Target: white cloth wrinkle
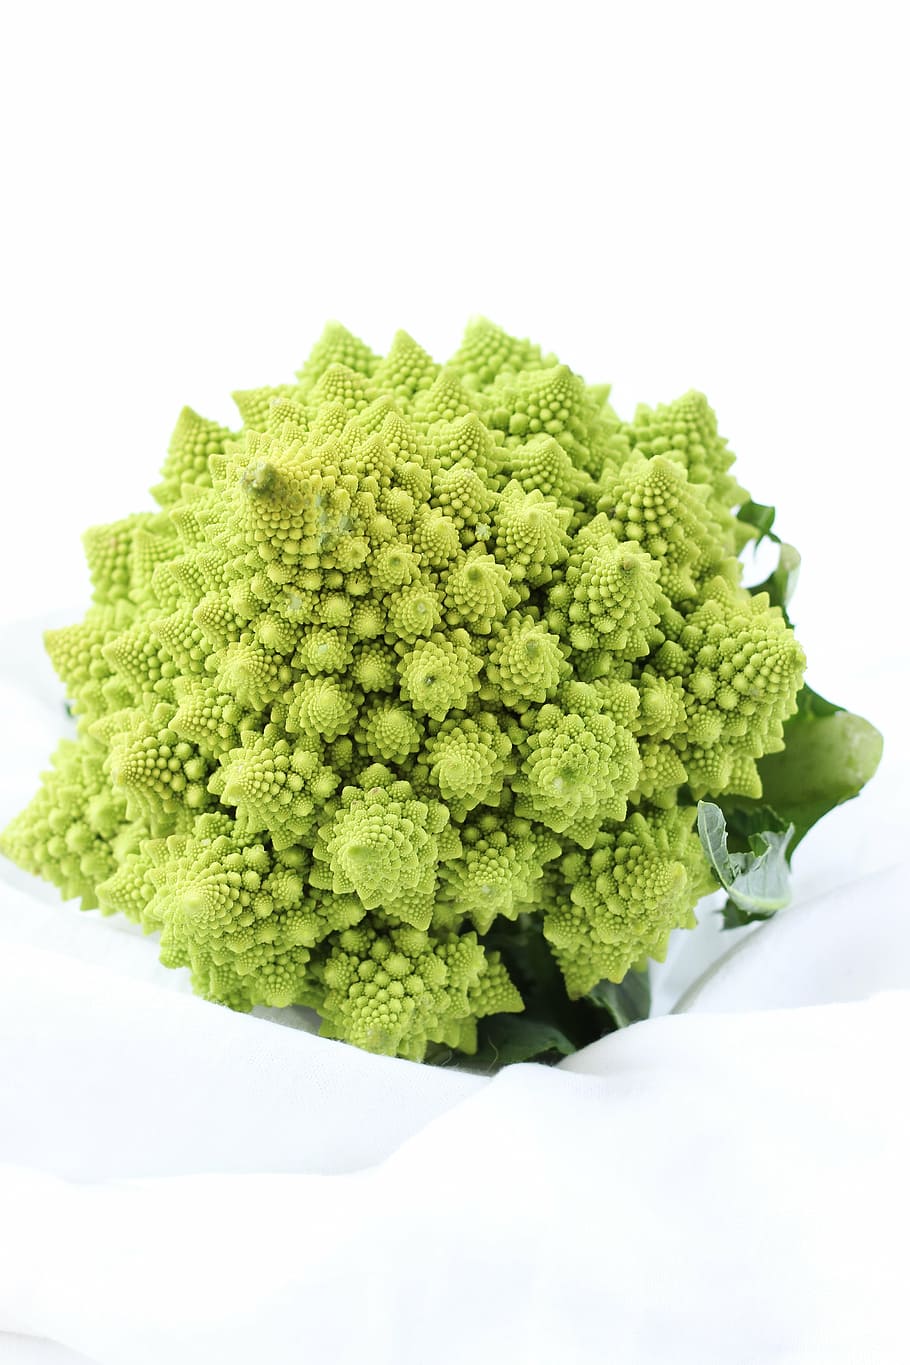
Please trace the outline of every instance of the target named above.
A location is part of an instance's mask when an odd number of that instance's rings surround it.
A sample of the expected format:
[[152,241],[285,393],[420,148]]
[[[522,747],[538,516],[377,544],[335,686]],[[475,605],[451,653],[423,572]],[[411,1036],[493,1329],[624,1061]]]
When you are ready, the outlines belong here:
[[[898,1316],[887,1305],[898,1303],[907,1264],[903,1249],[910,1197],[904,1154],[910,1134],[910,1110],[895,1108],[892,1081],[910,1029],[910,994],[900,991],[860,1003],[724,1017],[684,1016],[641,1023],[615,1039],[618,1065],[593,1076],[529,1066],[508,1068],[457,1106],[438,1116],[374,1168],[327,1177],[309,1174],[190,1175],[78,1185],[35,1170],[5,1172],[4,1202],[17,1232],[15,1257],[2,1270],[4,1326],[52,1335],[106,1365],[149,1365],[160,1360],[237,1362],[286,1355],[300,1330],[343,1365],[365,1357],[425,1361],[427,1340],[442,1363],[467,1360],[480,1341],[491,1362],[548,1361],[558,1340],[563,1361],[582,1361],[608,1341],[617,1360],[665,1361],[668,1341],[678,1362],[775,1360],[802,1346],[831,1362],[899,1360]],[[361,1302],[338,1330],[342,1288]],[[107,1285],[103,1321],[88,1287]],[[463,1320],[450,1318],[453,1295],[468,1297]]]

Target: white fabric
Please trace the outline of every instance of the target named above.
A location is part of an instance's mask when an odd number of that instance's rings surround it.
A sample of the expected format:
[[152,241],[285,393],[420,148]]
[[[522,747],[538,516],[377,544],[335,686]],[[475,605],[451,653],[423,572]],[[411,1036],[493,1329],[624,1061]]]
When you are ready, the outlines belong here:
[[[758,929],[724,936],[709,905],[695,934],[678,936],[654,986],[662,1014],[685,993],[685,1012],[651,1020],[602,1041],[555,1068],[515,1066],[492,1078],[369,1056],[308,1034],[306,1016],[243,1017],[191,997],[182,974],[160,968],[153,943],[122,921],[78,913],[4,863],[0,872],[0,1349],[1,1365],[232,1365],[262,1360],[518,1365],[610,1359],[629,1365],[898,1363],[910,1357],[903,1307],[910,1198],[906,1157],[910,1125],[903,1083],[910,1032],[910,865],[897,866],[908,816],[905,738],[891,734],[886,764],[862,801],[835,813],[799,853],[795,907]],[[60,695],[34,649],[35,626],[0,634],[0,698],[10,761],[0,775],[0,819],[20,806],[61,727]]]

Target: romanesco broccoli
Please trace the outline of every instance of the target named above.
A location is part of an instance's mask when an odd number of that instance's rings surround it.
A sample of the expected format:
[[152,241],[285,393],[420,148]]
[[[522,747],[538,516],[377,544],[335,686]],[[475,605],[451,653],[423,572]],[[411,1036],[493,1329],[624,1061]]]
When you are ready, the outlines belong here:
[[376,1051],[420,1060],[431,1043],[472,1052],[479,1020],[524,1008],[507,946],[535,940],[558,965],[570,1000],[664,952],[673,929],[693,925],[696,901],[714,884],[693,823],[700,796],[761,796],[757,759],[782,748],[782,724],[795,709],[805,659],[779,606],[742,588],[738,553],[752,531],[734,512],[747,497],[729,473],[732,459],[705,399],[697,392],[621,422],[600,387],[485,321],[475,321],[444,368],[402,331],[382,359],[342,327],[330,324],[293,382],[235,394],[243,425],[235,432],[183,410],[153,495],[159,506],[85,534],[95,600],[81,623],[48,632],[46,645],[78,717],[77,738],[62,740],[39,794],[2,836],[5,853],[87,907],[125,914],[160,935],[162,962],[189,970],[198,993],[231,1007],[307,1005],[321,1014],[324,1034]]

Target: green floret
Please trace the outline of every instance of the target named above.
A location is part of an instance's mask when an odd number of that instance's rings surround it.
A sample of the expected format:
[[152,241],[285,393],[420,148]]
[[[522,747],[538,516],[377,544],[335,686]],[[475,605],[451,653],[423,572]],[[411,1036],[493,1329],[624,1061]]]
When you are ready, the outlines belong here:
[[169,446],[168,454],[161,471],[161,482],[152,490],[152,494],[162,507],[166,508],[180,502],[185,484],[208,488],[212,484],[209,457],[224,452],[226,442],[232,439],[232,433],[227,429],[202,417],[186,406],[180,415]]
[[[313,851],[314,859],[328,865],[328,884],[335,893],[356,893],[366,909],[399,907],[403,896],[416,890],[431,890],[435,886],[440,847],[436,838],[448,823],[449,813],[442,803],[417,801],[409,782],[392,780],[389,770],[378,765],[367,769],[361,780],[369,784],[365,788],[347,787],[342,791],[340,806],[332,821],[321,826]],[[321,876],[315,884],[326,885]]]
[[589,991],[602,979],[619,982],[641,957],[663,959],[671,930],[695,925],[694,908],[699,898],[713,886],[697,836],[692,833],[696,810],[682,807],[664,812],[635,811],[623,827],[607,827],[596,837],[589,853],[569,853],[559,864],[559,884],[544,917],[544,933],[554,949],[570,995],[575,999]]
[[575,547],[566,567],[564,579],[549,592],[549,621],[580,655],[590,650],[607,650],[618,659],[633,659],[646,655],[655,637],[654,629],[660,618],[654,607],[661,595],[658,583],[659,565],[633,541],[618,542],[607,528],[606,518],[599,516],[575,536]]
[[505,707],[518,708],[521,703],[534,702],[542,703],[554,692],[561,680],[572,673],[556,637],[548,632],[543,624],[534,616],[512,612],[502,621],[497,623],[487,662],[486,673],[492,688],[492,695],[499,698]]
[[[329,989],[325,997],[323,1035],[343,1037],[372,1051],[421,1058],[429,1040],[471,1050],[478,1015],[472,1012],[469,997],[472,993],[481,1009],[503,1002],[507,1010],[516,1008],[497,957],[491,957],[490,967],[474,933],[436,937],[412,928],[383,931],[369,922],[341,934],[324,967],[324,980]],[[486,999],[481,984],[486,971],[491,970],[490,998]]]
[[410,703],[416,715],[427,715],[440,722],[453,710],[464,711],[469,698],[479,687],[477,676],[482,667],[482,660],[472,651],[470,638],[466,631],[459,629],[447,636],[435,631],[429,640],[420,640],[405,655],[399,668],[401,697]]
[[464,819],[465,814],[481,803],[490,805],[497,804],[506,778],[514,772],[514,764],[510,758],[513,746],[509,737],[499,728],[494,715],[481,711],[476,717],[465,716],[443,722],[428,739],[425,746],[428,780],[437,787],[453,818]]
[[708,490],[707,507],[728,543],[730,553],[738,552],[751,537],[750,528],[733,515],[735,509],[748,500],[748,495],[728,472],[735,459],[725,439],[719,436],[716,418],[703,394],[692,391],[668,405],[658,405],[654,411],[643,405],[638,408],[633,423],[624,429],[633,447],[645,456],[665,455],[683,465],[691,484],[702,485]]
[[524,760],[511,788],[519,796],[516,813],[540,821],[556,833],[567,834],[586,847],[604,819],[621,820],[625,816],[627,796],[634,786],[640,770],[637,749],[632,734],[616,724],[610,716],[598,714],[583,716],[548,703],[533,718],[531,731],[522,747]]
[[65,899],[80,898],[84,910],[98,907],[97,885],[116,871],[118,842],[130,834],[124,794],[111,790],[103,771],[104,752],[100,747],[63,739],[52,758],[52,768],[43,775],[43,785],[29,805],[10,823],[3,835],[2,851],[26,870],[56,885]]
[[541,981],[558,982],[543,1023],[590,1034],[568,1001],[664,952],[671,931],[693,923],[696,900],[713,884],[692,822],[698,797],[760,798],[759,760],[781,749],[805,663],[780,604],[742,588],[736,554],[754,531],[734,515],[747,496],[730,473],[732,458],[706,400],[695,392],[622,423],[608,403],[609,390],[483,320],[473,321],[449,364],[440,366],[403,331],[382,358],[336,322],[328,326],[294,380],[234,394],[243,427],[237,432],[183,409],[148,509],[85,533],[94,600],[82,622],[48,632],[45,644],[70,700],[76,737],[63,740],[37,796],[2,836],[3,851],[86,906],[123,914],[160,936],[162,962],[188,971],[199,994],[232,1008],[309,1006],[322,1017],[324,1034],[376,1051],[419,1060],[434,1048],[471,1052],[483,1045],[490,1016],[541,1012]]
[[544,864],[560,856],[561,846],[548,830],[524,820],[486,812],[460,828],[462,853],[442,869],[443,887],[437,918],[442,924],[468,916],[479,933],[486,934],[499,916],[514,921],[520,913],[537,905],[541,899]]

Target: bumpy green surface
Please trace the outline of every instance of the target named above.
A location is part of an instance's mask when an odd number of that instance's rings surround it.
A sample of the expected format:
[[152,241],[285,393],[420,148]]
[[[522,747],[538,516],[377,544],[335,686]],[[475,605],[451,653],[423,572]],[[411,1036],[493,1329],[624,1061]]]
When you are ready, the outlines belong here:
[[693,799],[729,793],[761,795],[755,759],[781,747],[782,722],[794,709],[804,658],[778,608],[739,586],[744,529],[732,511],[746,496],[729,474],[732,459],[704,397],[694,393],[621,423],[598,388],[532,346],[478,320],[444,369],[402,332],[382,360],[339,325],[329,326],[293,384],[235,394],[244,424],[235,434],[184,409],[154,494],[161,508],[90,530],[84,540],[96,596],[83,622],[47,634],[47,648],[78,716],[78,738],[62,741],[40,793],[2,836],[6,854],[88,906],[125,914],[160,935],[163,962],[190,969],[198,993],[237,1009],[305,1004],[321,1013],[324,1033],[373,1050],[420,1059],[430,1041],[472,1051],[479,1017],[522,1009],[522,998],[484,935],[539,925],[574,999],[665,949],[671,930],[694,923],[693,906],[711,883],[694,828]]

